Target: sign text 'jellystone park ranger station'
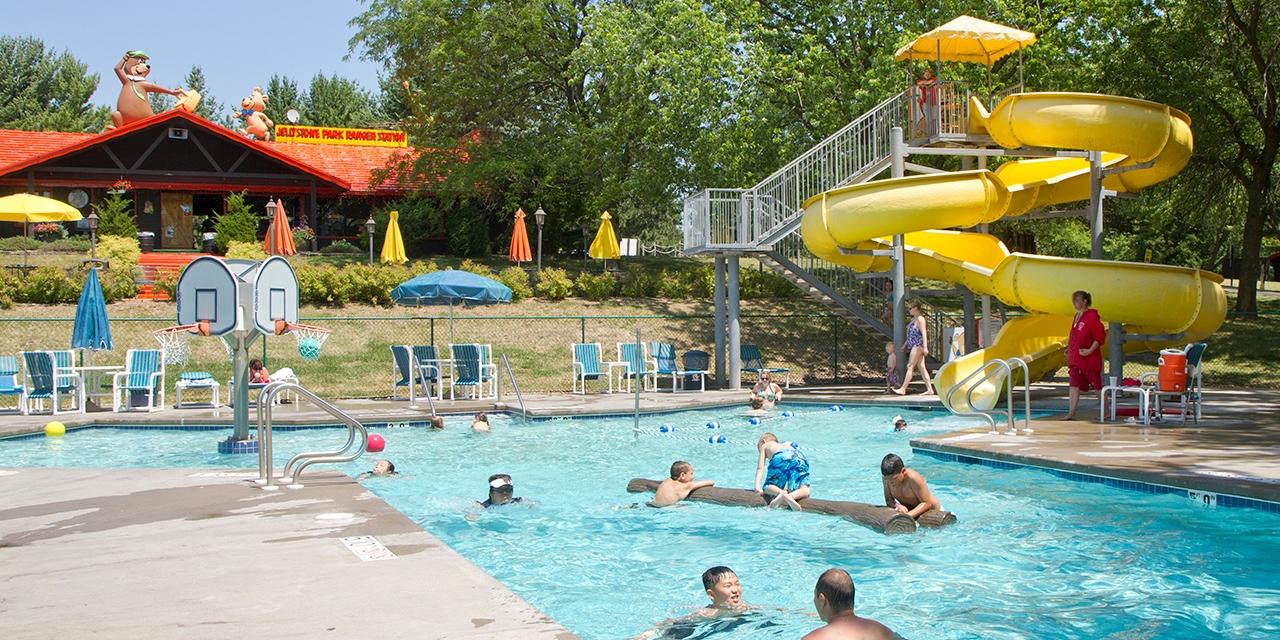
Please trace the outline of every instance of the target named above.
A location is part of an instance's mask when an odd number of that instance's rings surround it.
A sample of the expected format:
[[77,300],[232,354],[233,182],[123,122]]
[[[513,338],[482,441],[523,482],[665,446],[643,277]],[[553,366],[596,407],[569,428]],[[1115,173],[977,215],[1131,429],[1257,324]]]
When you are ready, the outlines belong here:
[[275,128],[275,138],[277,142],[394,147],[407,147],[407,137],[405,131],[389,130],[365,129],[282,125]]

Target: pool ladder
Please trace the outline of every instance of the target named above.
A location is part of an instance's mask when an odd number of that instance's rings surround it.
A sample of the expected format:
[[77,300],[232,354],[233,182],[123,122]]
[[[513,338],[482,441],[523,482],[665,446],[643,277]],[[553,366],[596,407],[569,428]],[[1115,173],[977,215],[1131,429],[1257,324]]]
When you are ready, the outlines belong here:
[[[362,455],[367,445],[368,437],[367,431],[363,425],[346,413],[297,384],[288,382],[273,382],[262,389],[258,398],[258,432],[260,476],[257,482],[263,485],[263,490],[279,490],[278,484],[284,484],[292,488],[303,487],[296,480],[307,466],[317,463],[344,463],[354,460]],[[278,478],[273,475],[272,428],[272,413],[276,396],[285,392],[292,392],[297,397],[305,398],[322,410],[344,423],[348,429],[348,438],[346,443],[337,450],[300,453],[289,459]]]
[[[990,423],[990,434],[998,434],[997,424],[991,413],[1005,413],[1007,417],[1007,427],[1006,434],[1016,435],[1018,431],[1013,412],[1014,403],[1012,369],[1014,364],[1020,366],[1024,375],[1023,383],[1025,419],[1023,433],[1028,434],[1032,433],[1031,424],[1030,375],[1028,364],[1020,358],[1015,357],[1007,359],[994,359],[986,362],[947,391],[945,404],[953,414],[966,417],[982,417]],[[972,392],[981,384],[1000,374],[1005,374],[1006,407],[1003,412],[998,409],[990,412],[973,409]],[[964,387],[969,382],[964,400],[970,411],[957,411],[953,408],[952,395],[958,389]]]

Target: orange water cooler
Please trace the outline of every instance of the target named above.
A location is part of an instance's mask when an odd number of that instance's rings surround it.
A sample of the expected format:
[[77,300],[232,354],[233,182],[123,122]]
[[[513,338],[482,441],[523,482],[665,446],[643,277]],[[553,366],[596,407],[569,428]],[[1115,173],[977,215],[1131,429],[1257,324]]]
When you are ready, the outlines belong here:
[[1158,377],[1158,391],[1180,393],[1186,390],[1186,352],[1179,350],[1168,349],[1160,351]]

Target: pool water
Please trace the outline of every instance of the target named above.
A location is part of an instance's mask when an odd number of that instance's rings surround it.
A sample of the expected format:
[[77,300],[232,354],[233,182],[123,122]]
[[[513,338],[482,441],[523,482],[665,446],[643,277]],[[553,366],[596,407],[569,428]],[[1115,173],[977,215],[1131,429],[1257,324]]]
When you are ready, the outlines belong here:
[[[740,576],[745,601],[762,607],[748,615],[679,630],[679,638],[795,638],[821,625],[812,612],[812,589],[818,575],[830,566],[849,570],[857,586],[856,610],[911,638],[1128,638],[1277,637],[1280,631],[1280,519],[1259,510],[1204,507],[1175,495],[1154,495],[1064,480],[1032,469],[1000,470],[911,455],[908,439],[968,427],[976,423],[941,413],[907,412],[908,431],[891,431],[892,409],[856,409],[836,413],[800,406],[801,415],[753,426],[721,409],[640,419],[647,430],[669,422],[684,439],[633,434],[631,417],[527,422],[496,415],[493,432],[472,434],[469,418],[447,417],[447,430],[379,429],[387,450],[341,467],[352,476],[369,469],[377,456],[392,459],[405,478],[370,478],[365,486],[570,630],[586,639],[632,637],[707,603],[699,575],[712,565],[728,565]],[[664,478],[675,459],[692,463],[697,479],[715,479],[718,487],[751,488],[757,455],[752,443],[766,429],[808,448],[814,497],[874,503],[882,501],[879,460],[892,451],[924,475],[945,508],[958,513],[958,525],[889,537],[832,516],[690,503],[667,509],[625,508],[650,496],[625,492],[629,478]],[[71,431],[64,439],[29,439],[0,442],[0,466],[255,468],[257,457],[214,454],[214,442],[226,432],[92,430]],[[342,431],[323,429],[276,433],[277,468],[298,451],[330,448],[346,440]],[[472,501],[485,499],[490,473],[511,473],[517,494],[532,502],[479,511]],[[709,420],[728,425],[714,432],[700,427]],[[731,442],[710,445],[708,435],[723,435]]]

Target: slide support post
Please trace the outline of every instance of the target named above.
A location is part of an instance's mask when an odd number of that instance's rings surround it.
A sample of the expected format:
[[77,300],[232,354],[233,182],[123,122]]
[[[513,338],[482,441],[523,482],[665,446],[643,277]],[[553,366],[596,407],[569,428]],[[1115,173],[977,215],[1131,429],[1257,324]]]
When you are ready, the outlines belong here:
[[719,389],[724,387],[727,380],[725,373],[726,331],[726,258],[721,255],[714,258],[714,277],[715,367],[716,374],[715,387]]
[[741,343],[740,328],[739,286],[740,282],[740,263],[738,254],[732,254],[727,257],[727,320],[729,369],[728,370],[729,388],[738,389],[741,385],[741,358],[740,347]]
[[[892,277],[893,323],[892,328],[894,345],[900,349],[905,342],[906,324],[904,254],[904,234],[895,234],[892,238]],[[902,128],[894,126],[891,130],[890,139],[891,174],[895,179],[905,176],[905,163],[906,151]],[[904,379],[908,361],[907,353],[899,355],[898,362],[899,379]]]

